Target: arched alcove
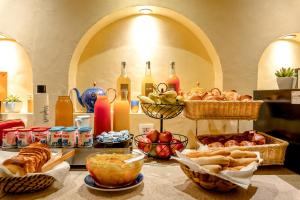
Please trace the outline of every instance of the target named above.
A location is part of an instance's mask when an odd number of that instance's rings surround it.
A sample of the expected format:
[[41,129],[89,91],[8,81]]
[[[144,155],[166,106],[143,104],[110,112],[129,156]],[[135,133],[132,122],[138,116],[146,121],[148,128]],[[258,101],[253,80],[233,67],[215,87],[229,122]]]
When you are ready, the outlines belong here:
[[206,88],[217,87],[222,89],[223,85],[223,81],[222,70],[218,56],[213,46],[208,38],[200,28],[187,18],[169,9],[159,7],[147,6],[154,12],[150,15],[140,15],[139,10],[144,7],[138,6],[121,10],[110,14],[102,19],[89,29],[79,42],[72,57],[69,72],[69,89],[77,87],[81,90],[90,87],[92,82],[96,81],[98,85],[104,88],[111,87],[115,87],[116,79],[120,72],[120,61],[126,61],[128,65],[128,72],[132,82],[133,95],[139,94],[141,80],[144,75],[145,66],[145,62],[150,60],[152,64],[153,76],[157,82],[165,81],[168,75],[168,66],[171,61],[175,61],[177,73],[181,78],[183,90],[188,90],[195,85],[195,81],[200,81],[202,87]]
[[275,72],[282,67],[287,67],[300,68],[300,33],[292,33],[280,37],[273,41],[264,51],[260,59],[258,66],[258,70],[257,89],[278,89],[278,85],[277,87]]
[[7,73],[7,95],[15,95],[19,97],[23,103],[21,112],[27,112],[27,105],[28,95],[32,96],[33,92],[33,88],[32,69],[31,61],[23,46],[14,39],[0,33],[0,72],[3,72]]

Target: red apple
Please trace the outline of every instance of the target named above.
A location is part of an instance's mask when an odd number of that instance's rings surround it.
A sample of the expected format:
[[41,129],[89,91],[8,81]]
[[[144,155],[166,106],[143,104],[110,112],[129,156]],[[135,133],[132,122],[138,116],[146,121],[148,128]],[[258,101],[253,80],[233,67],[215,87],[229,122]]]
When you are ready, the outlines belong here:
[[175,139],[172,139],[171,143],[170,148],[172,152],[172,154],[174,154],[175,156],[176,152],[175,153],[176,150],[180,152],[184,150],[184,146],[182,142],[180,140],[173,138]]
[[150,139],[152,143],[153,142],[157,142],[157,141],[159,137],[159,132],[157,130],[153,129],[149,130],[146,134],[146,137]]
[[159,156],[161,158],[166,158],[170,157],[171,153],[170,148],[166,145],[160,145],[160,144],[156,146],[156,152],[157,156]]
[[156,148],[157,144],[152,144],[152,146],[150,152],[149,151],[148,156],[152,157],[156,157],[157,156],[156,152]]
[[162,143],[170,143],[172,139],[172,133],[168,131],[163,131],[165,132],[161,132],[159,135],[159,142]]
[[151,149],[152,143],[150,139],[146,137],[141,138],[138,142],[138,148],[146,153],[148,153]]

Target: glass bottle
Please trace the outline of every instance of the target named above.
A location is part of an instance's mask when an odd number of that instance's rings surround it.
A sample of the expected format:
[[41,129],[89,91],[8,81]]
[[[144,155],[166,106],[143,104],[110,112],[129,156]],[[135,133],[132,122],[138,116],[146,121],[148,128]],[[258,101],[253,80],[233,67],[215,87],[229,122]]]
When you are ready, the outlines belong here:
[[69,126],[73,126],[73,104],[69,96],[59,96],[56,103],[55,112],[55,126],[65,126],[65,127]]
[[99,134],[100,136],[103,132],[107,132],[111,131],[111,119],[110,104],[107,96],[102,96],[98,95],[97,98],[94,109],[94,138],[96,138]]
[[153,89],[154,81],[152,77],[151,72],[150,61],[147,61],[146,64],[145,76],[142,81],[142,95],[144,96],[148,96],[149,93],[153,92]]
[[121,73],[117,80],[117,95],[120,96],[121,96],[121,92],[126,91],[128,95],[127,94],[127,98],[128,102],[130,102],[131,96],[131,81],[127,74],[126,63],[127,62],[122,62],[121,65]]
[[170,68],[169,71],[169,78],[167,80],[168,90],[173,90],[177,92],[177,94],[179,93],[180,89],[180,81],[178,76],[176,75],[175,70],[175,62],[171,62]]
[[130,128],[130,114],[129,116],[130,110],[130,106],[128,101],[127,100],[127,93],[126,91],[122,91],[120,98],[114,103],[113,112],[113,129],[114,131],[129,130]]
[[33,100],[31,95],[28,96],[27,105],[27,112],[29,113],[33,113]]

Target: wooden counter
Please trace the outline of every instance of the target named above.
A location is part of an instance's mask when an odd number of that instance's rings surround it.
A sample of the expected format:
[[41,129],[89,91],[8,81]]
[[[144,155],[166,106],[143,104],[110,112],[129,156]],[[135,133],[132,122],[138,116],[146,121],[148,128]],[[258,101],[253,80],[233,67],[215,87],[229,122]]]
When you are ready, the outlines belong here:
[[271,199],[285,199],[287,200],[300,199],[300,176],[282,167],[262,167],[257,171],[252,180],[252,184],[247,191],[240,188],[225,194],[216,192],[211,192],[200,188],[187,178],[181,170],[178,164],[170,161],[168,162],[150,162],[145,164],[143,169],[144,179],[144,183],[136,189],[115,193],[108,193],[90,190],[84,184],[83,179],[89,173],[86,171],[71,171],[65,182],[64,186],[60,188],[53,186],[44,191],[31,194],[15,195],[6,195],[0,198],[2,200],[27,200],[32,199],[55,200],[80,200],[87,199],[91,200],[108,199],[113,199],[120,200],[125,199],[138,200],[142,199],[157,200],[161,199],[164,200],[174,200],[213,199],[262,199],[266,200]]

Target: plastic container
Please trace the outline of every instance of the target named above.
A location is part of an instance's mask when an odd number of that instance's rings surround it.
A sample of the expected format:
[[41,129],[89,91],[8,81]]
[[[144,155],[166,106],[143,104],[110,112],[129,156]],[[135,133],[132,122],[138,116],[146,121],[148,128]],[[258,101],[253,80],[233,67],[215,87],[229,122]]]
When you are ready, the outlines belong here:
[[91,132],[91,128],[89,127],[82,127],[78,129],[78,147],[92,147],[93,145],[93,134]]
[[68,128],[64,128],[62,132],[62,147],[76,147],[77,143],[77,133],[76,133],[77,131],[75,127],[66,127]]
[[36,128],[32,128],[32,141],[35,142],[40,142],[44,144],[47,144],[48,143],[48,139],[49,131],[50,128],[46,127],[34,127]]
[[49,131],[49,139],[48,144],[52,147],[62,147],[62,131],[64,127],[62,126],[58,126],[56,127],[52,127]]
[[8,128],[10,129],[4,129],[3,131],[2,140],[3,144],[2,142],[2,147],[9,148],[16,148],[17,146],[17,129],[13,128]]
[[18,148],[21,148],[27,146],[32,143],[32,130],[30,129],[24,128],[21,128],[17,129],[17,144]]

